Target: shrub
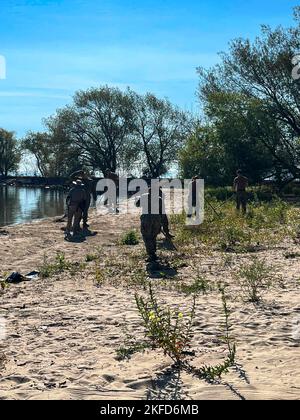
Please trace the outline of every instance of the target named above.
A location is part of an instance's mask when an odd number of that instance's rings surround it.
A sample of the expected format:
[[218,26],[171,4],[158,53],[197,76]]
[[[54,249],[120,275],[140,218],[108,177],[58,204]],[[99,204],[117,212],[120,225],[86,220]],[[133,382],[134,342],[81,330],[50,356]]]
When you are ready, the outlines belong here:
[[94,254],[87,254],[86,257],[86,259],[85,259],[87,263],[95,261],[99,259],[99,256]]
[[181,284],[179,287],[180,291],[187,295],[189,295],[206,294],[207,292],[212,290],[212,286],[210,284],[208,280],[198,274],[193,283],[189,285],[185,284]]
[[132,230],[124,234],[121,240],[121,244],[123,245],[134,246],[139,244],[139,240],[136,231]]
[[267,265],[265,261],[261,261],[256,258],[252,258],[252,261],[239,270],[236,277],[239,285],[242,291],[243,296],[249,301],[254,303],[259,302],[262,298],[262,292],[270,288],[272,284],[275,279],[274,271],[273,267]]
[[65,271],[69,271],[73,274],[74,274],[78,271],[80,271],[85,268],[85,264],[76,263],[72,263],[67,261],[64,253],[59,252],[58,251],[54,261],[49,263],[46,255],[44,255],[44,260],[42,266],[39,267],[40,277],[45,279],[46,278],[50,278],[51,276],[59,274]]
[[135,296],[136,304],[140,315],[142,319],[145,332],[145,336],[150,342],[152,348],[161,348],[164,352],[164,354],[169,356],[176,364],[180,364],[184,357],[184,353],[187,349],[189,347],[192,335],[191,332],[195,314],[195,298],[194,296],[191,312],[185,317],[183,313],[177,310],[174,311],[169,308],[164,308],[159,305],[152,288],[150,284],[149,289],[149,297],[145,299],[137,294]]

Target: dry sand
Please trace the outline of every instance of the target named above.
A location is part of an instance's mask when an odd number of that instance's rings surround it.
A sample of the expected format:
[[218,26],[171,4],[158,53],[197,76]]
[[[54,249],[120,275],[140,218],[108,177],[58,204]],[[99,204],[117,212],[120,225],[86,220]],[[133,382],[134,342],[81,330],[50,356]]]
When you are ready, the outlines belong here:
[[[234,334],[237,344],[237,361],[242,369],[228,373],[218,384],[210,384],[185,373],[170,369],[172,362],[160,352],[147,352],[133,356],[131,361],[116,361],[116,350],[124,343],[124,324],[137,335],[141,329],[139,319],[134,300],[134,290],[122,285],[121,276],[119,287],[107,284],[101,287],[95,287],[92,262],[82,274],[73,275],[68,273],[45,280],[38,280],[11,286],[0,297],[0,317],[4,318],[6,327],[6,338],[0,341],[0,352],[6,356],[0,368],[0,399],[175,399],[300,399],[300,272],[300,258],[285,260],[284,253],[289,250],[300,252],[300,247],[292,243],[286,243],[279,247],[259,253],[274,265],[283,276],[285,289],[278,288],[267,292],[264,298],[264,304],[256,307],[249,303],[244,303],[236,296],[228,300],[233,311]],[[131,249],[116,245],[122,233],[130,228],[138,226],[138,218],[126,215],[97,217],[92,215],[90,228],[98,234],[79,244],[65,242],[59,225],[52,220],[7,228],[8,236],[0,236],[1,272],[19,271],[24,274],[38,268],[42,263],[45,253],[50,259],[59,251],[66,253],[66,258],[74,262],[84,261],[86,255],[99,248],[104,261],[130,258]],[[193,346],[196,351],[196,357],[192,362],[195,366],[220,362],[225,354],[217,339],[222,314],[220,298],[216,291],[198,298]],[[178,276],[187,282],[197,270],[212,281],[225,279],[229,270],[222,265],[222,254],[217,252],[204,254],[200,251],[178,269]],[[166,287],[158,291],[162,300],[185,307],[190,306],[190,298],[185,298],[174,289]],[[143,247],[141,243],[134,251],[136,264],[143,268]],[[240,257],[233,256],[235,264],[242,264],[251,256],[245,255]]]

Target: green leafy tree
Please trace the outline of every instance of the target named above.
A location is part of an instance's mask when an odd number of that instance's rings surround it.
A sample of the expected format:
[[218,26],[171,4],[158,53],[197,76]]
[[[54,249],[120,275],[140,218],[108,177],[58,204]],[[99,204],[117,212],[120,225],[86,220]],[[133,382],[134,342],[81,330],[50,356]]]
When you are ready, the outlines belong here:
[[18,170],[21,158],[21,154],[19,145],[14,133],[15,132],[10,132],[0,128],[0,174],[3,176],[7,176],[11,173],[15,172]]
[[228,173],[224,164],[224,156],[225,154],[223,146],[219,144],[216,130],[212,127],[201,127],[199,126],[192,135],[189,136],[184,146],[179,153],[179,162],[180,174],[182,178],[189,179],[196,175],[205,179],[206,183],[214,186],[227,184]]
[[72,143],[66,132],[62,126],[56,124],[56,121],[48,120],[47,123],[48,132],[29,132],[22,143],[24,149],[34,155],[39,172],[44,177],[68,177],[69,174],[80,168],[80,151]]
[[162,176],[170,169],[171,165],[178,160],[178,153],[184,144],[184,140],[191,130],[192,122],[188,115],[174,106],[166,99],[161,100],[151,94],[139,95],[131,91],[130,93],[133,105],[133,124],[134,132],[141,150],[140,156],[144,169],[143,171],[145,175],[155,178]]
[[[209,70],[198,69],[200,80],[199,96],[203,102],[205,109],[209,111],[210,115],[214,114],[213,104],[216,95],[230,95],[237,94],[247,106],[247,113],[243,115],[241,121],[247,136],[262,146],[271,154],[274,162],[273,171],[278,179],[279,183],[292,180],[300,176],[300,110],[299,81],[292,79],[293,64],[292,59],[300,51],[300,8],[295,8],[295,15],[296,26],[286,29],[279,27],[275,30],[263,25],[261,36],[254,41],[239,39],[232,41],[228,54],[222,54],[222,63]],[[242,115],[243,109],[237,110]],[[272,125],[269,131],[268,124]]]
[[132,111],[131,101],[127,93],[115,88],[105,86],[100,88],[93,88],[86,91],[80,91],[76,93],[72,105],[58,111],[57,115],[53,118],[63,126],[74,144],[80,151],[83,161],[94,170],[101,170],[104,174],[107,168],[114,172],[121,167],[130,168],[137,158],[139,150],[133,134]]

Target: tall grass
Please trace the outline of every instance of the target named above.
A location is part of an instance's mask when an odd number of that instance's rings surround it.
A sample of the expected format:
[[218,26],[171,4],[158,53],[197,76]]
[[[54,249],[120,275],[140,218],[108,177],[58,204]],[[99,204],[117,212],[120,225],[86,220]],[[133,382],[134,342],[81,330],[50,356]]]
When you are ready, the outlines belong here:
[[228,202],[220,202],[216,200],[211,200],[210,205],[206,207],[205,219],[203,224],[193,229],[187,228],[185,215],[171,217],[171,222],[176,233],[177,242],[178,246],[201,243],[212,248],[228,252],[250,252],[262,247],[274,245],[279,243],[286,237],[295,237],[299,228],[299,216],[296,210],[281,200],[277,199],[269,203],[258,204],[257,202],[249,205],[248,214],[244,216],[236,211],[234,203]]

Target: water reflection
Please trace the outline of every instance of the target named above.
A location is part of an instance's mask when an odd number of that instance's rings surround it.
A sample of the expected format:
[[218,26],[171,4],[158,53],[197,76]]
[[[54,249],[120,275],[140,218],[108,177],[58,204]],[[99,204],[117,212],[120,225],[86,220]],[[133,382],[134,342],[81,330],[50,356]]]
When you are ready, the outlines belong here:
[[33,188],[0,187],[0,226],[5,226],[13,224],[28,222],[48,217],[54,217],[63,214],[65,209],[65,195],[62,191]]

